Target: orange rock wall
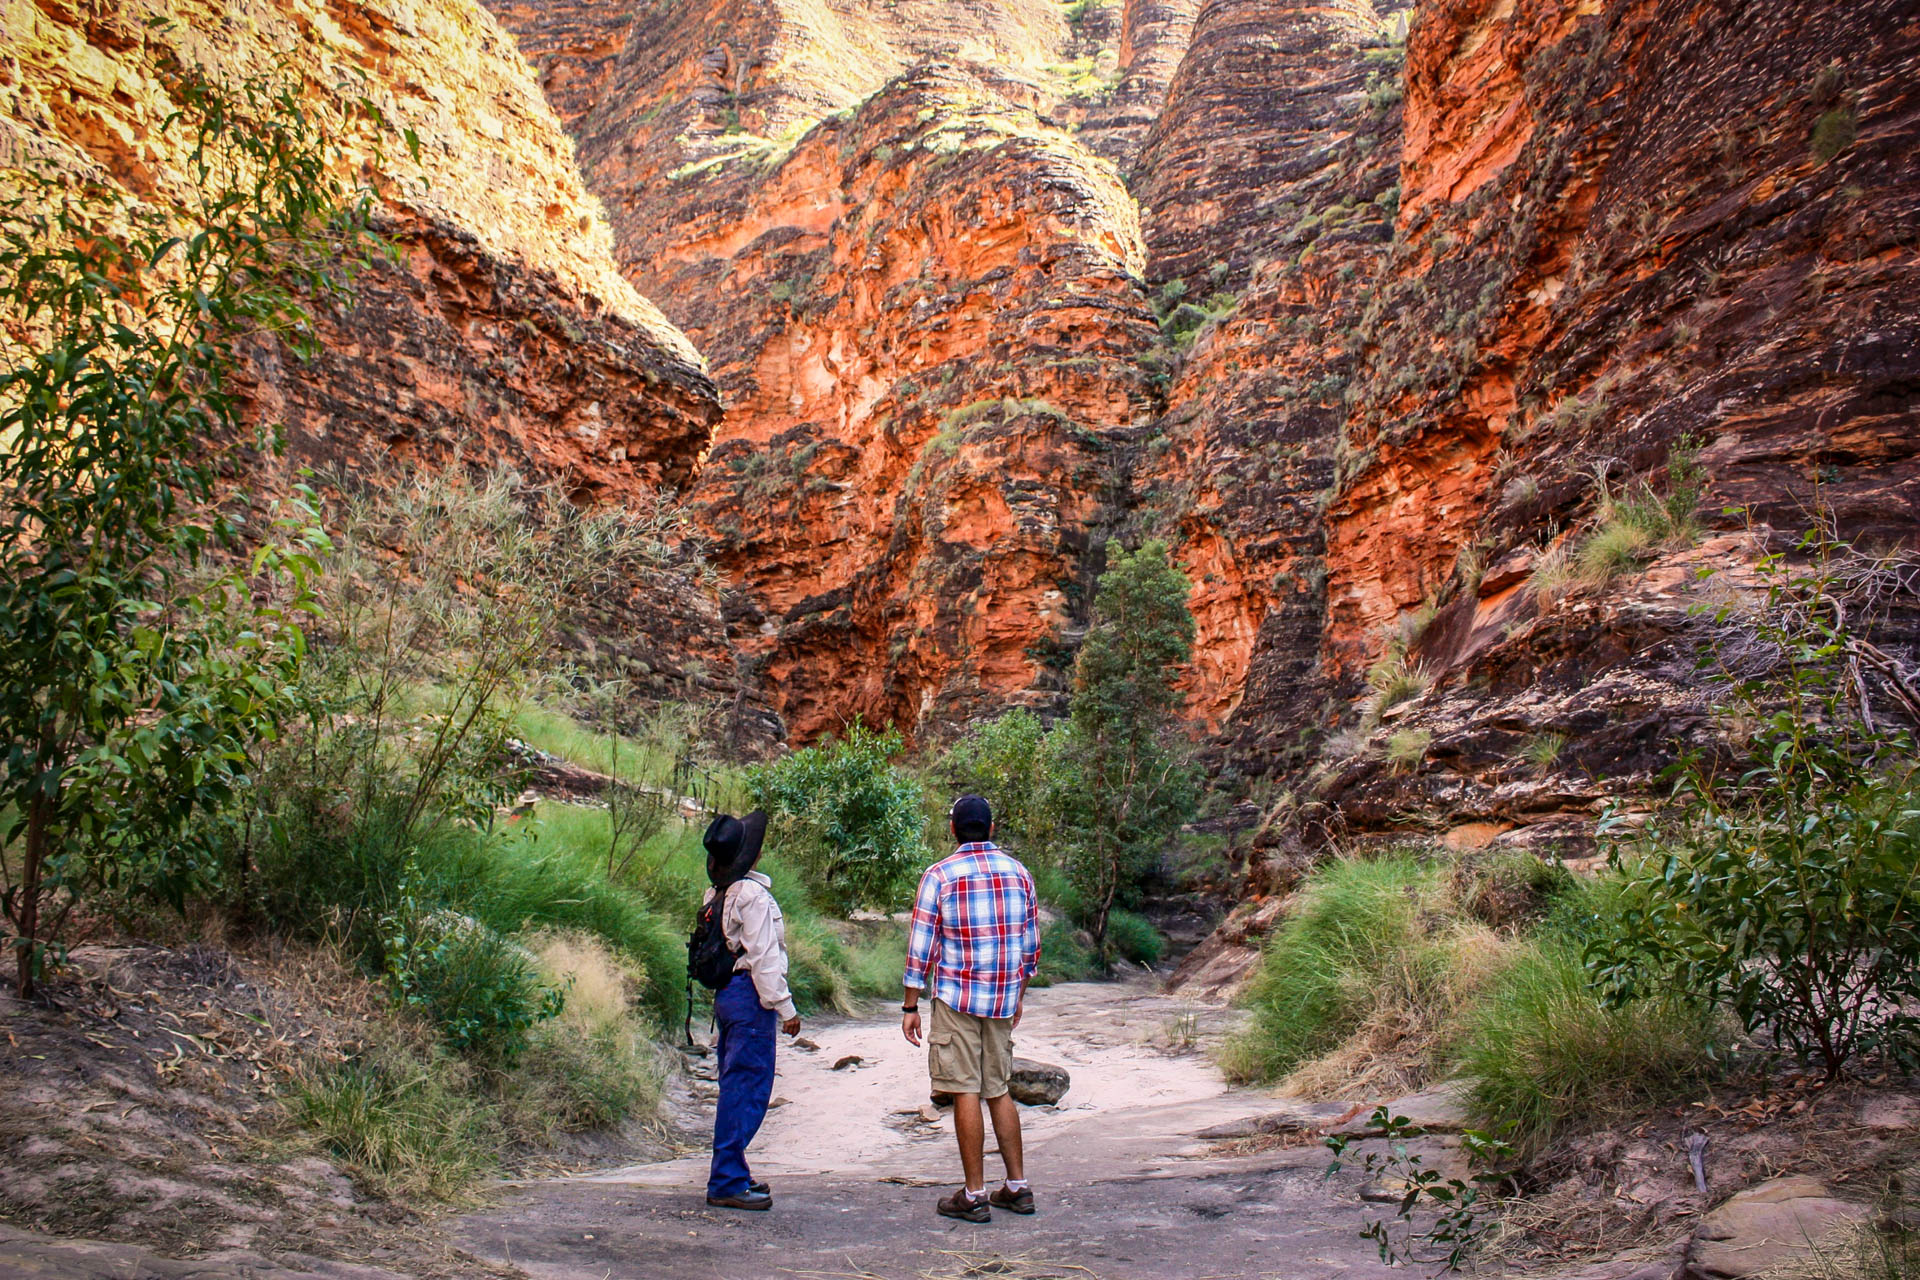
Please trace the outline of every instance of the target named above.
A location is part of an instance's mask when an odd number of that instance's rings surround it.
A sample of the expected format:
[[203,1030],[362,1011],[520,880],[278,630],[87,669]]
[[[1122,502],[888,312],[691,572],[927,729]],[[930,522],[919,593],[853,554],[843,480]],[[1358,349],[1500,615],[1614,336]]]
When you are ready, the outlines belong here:
[[1698,442],[1713,482],[1704,513],[1732,504],[1779,528],[1805,527],[1816,502],[1832,503],[1844,532],[1911,542],[1920,530],[1920,417],[1914,402],[1920,363],[1920,207],[1911,160],[1920,133],[1920,14],[1898,0],[1754,5],[1684,0],[1434,0],[1423,5],[1409,44],[1402,205],[1396,243],[1364,323],[1368,365],[1328,523],[1332,657],[1351,664],[1376,647],[1375,633],[1405,611],[1448,594],[1456,554],[1471,543],[1488,562],[1565,522],[1590,502],[1596,465],[1620,475],[1656,469],[1683,434]]

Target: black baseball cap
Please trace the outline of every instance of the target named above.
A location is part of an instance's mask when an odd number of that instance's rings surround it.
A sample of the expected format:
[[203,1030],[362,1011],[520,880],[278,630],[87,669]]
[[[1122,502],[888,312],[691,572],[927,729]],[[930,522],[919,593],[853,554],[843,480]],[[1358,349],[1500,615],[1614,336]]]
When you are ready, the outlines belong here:
[[968,794],[957,798],[950,809],[950,820],[957,831],[962,828],[985,831],[990,830],[993,822],[993,813],[987,801],[978,795]]

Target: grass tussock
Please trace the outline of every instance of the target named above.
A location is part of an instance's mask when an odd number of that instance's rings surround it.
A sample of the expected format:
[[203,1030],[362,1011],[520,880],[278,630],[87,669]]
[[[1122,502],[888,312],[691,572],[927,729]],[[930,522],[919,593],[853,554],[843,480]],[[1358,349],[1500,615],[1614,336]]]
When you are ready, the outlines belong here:
[[1300,1096],[1357,1099],[1390,1097],[1457,1074],[1469,1080],[1470,1109],[1482,1124],[1506,1126],[1521,1150],[1536,1150],[1573,1125],[1676,1097],[1711,1071],[1725,1029],[1712,1012],[1682,999],[1640,1000],[1616,1008],[1603,1004],[1581,961],[1581,933],[1606,911],[1607,887],[1582,884],[1563,868],[1522,851],[1493,852],[1450,864],[1403,850],[1372,858],[1339,860],[1312,874],[1291,917],[1273,936],[1246,1000],[1254,1015],[1249,1026],[1223,1049],[1222,1066],[1237,1081],[1275,1081]]
[[1443,868],[1403,851],[1368,859],[1346,859],[1328,865],[1308,880],[1292,918],[1275,933],[1247,999],[1254,1015],[1251,1025],[1225,1047],[1222,1068],[1242,1082],[1284,1078],[1288,1088],[1311,1096],[1358,1087],[1389,1090],[1421,1087],[1446,1066],[1449,1024],[1497,960],[1501,941],[1484,925],[1460,917]]
[[1471,1108],[1480,1115],[1514,1123],[1509,1139],[1523,1152],[1540,1150],[1571,1123],[1601,1122],[1678,1096],[1709,1069],[1719,1029],[1711,1012],[1685,999],[1640,1000],[1616,1009],[1605,1006],[1590,984],[1575,941],[1550,936],[1522,944],[1466,1016],[1458,1065],[1471,1082]]
[[400,1200],[456,1200],[495,1166],[499,1130],[494,1109],[469,1091],[469,1069],[435,1047],[400,1039],[372,1047],[344,1063],[310,1066],[296,1079],[289,1101],[290,1113],[363,1188],[377,1196]]
[[645,975],[592,935],[561,931],[528,940],[542,974],[565,993],[565,1005],[557,1018],[538,1027],[517,1069],[501,1083],[503,1123],[513,1141],[550,1145],[558,1133],[614,1128],[637,1115],[650,1115],[659,1102],[665,1073],[648,1022],[639,1015],[638,1001]]

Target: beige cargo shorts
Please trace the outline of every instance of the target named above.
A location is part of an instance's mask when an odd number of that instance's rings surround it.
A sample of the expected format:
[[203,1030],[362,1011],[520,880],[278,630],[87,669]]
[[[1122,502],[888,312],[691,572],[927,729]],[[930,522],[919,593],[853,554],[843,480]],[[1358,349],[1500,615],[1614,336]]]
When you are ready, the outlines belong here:
[[930,1077],[934,1092],[977,1094],[988,1100],[1008,1093],[1013,1047],[1011,1018],[983,1018],[953,1009],[938,1000],[933,1001],[927,1039]]

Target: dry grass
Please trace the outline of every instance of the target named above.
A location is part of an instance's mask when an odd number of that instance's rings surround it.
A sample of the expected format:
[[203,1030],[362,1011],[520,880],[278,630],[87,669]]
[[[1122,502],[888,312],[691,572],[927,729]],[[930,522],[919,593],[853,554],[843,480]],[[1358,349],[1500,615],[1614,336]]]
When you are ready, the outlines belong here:
[[1461,1011],[1498,974],[1512,946],[1486,926],[1469,923],[1456,926],[1431,943],[1439,951],[1439,963],[1417,952],[1402,953],[1371,992],[1370,1006],[1358,1027],[1335,1048],[1300,1065],[1280,1082],[1283,1093],[1318,1101],[1397,1096],[1422,1089],[1444,1074]]

